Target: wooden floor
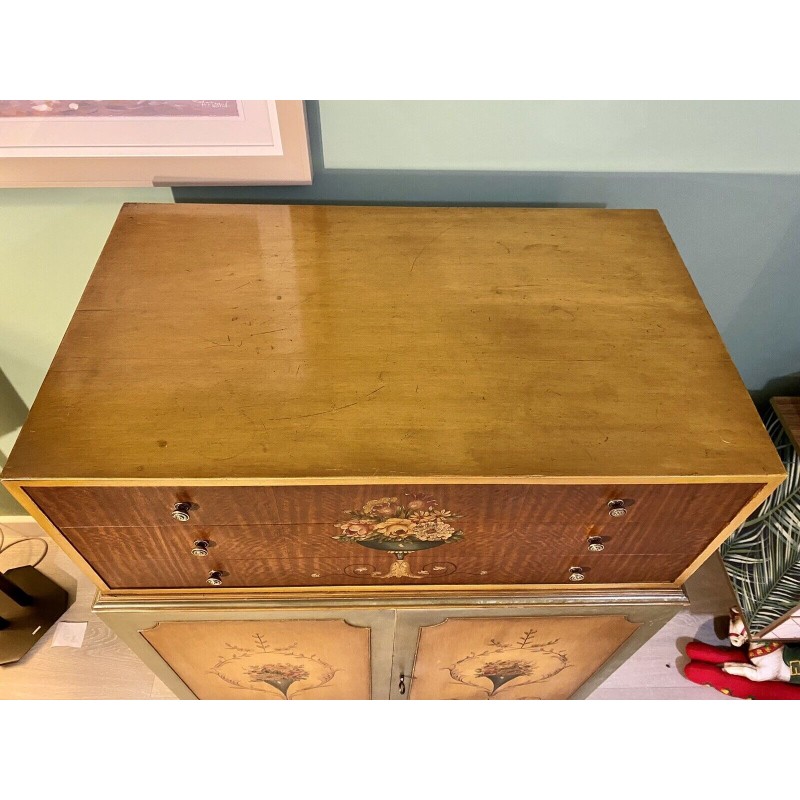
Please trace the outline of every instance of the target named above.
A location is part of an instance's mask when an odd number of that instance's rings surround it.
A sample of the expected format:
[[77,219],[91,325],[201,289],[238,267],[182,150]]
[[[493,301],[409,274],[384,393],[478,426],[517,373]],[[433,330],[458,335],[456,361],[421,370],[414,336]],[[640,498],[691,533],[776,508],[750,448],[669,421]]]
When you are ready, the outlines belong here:
[[[0,571],[35,562],[47,543],[48,551],[39,568],[68,590],[73,603],[61,620],[88,622],[86,636],[82,648],[50,647],[54,630],[49,631],[29,654],[17,664],[0,667],[0,699],[175,699],[174,694],[90,611],[96,589],[57,546],[52,543],[34,522],[0,525],[5,547],[16,541],[25,541],[0,555]],[[693,610],[680,613],[600,686],[589,699],[670,699],[731,700],[712,689],[695,685],[683,678],[679,668],[685,661],[680,649],[690,637],[716,644],[721,643],[714,631],[712,610],[715,604],[701,601],[693,603]]]

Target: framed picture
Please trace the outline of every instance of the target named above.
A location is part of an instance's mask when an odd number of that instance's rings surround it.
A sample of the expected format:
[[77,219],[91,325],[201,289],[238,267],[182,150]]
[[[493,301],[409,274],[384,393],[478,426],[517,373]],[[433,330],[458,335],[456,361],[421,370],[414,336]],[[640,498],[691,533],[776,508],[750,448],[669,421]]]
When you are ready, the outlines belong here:
[[95,187],[252,184],[309,184],[312,176],[304,106],[302,101],[251,100],[1,100],[0,105],[0,187]]

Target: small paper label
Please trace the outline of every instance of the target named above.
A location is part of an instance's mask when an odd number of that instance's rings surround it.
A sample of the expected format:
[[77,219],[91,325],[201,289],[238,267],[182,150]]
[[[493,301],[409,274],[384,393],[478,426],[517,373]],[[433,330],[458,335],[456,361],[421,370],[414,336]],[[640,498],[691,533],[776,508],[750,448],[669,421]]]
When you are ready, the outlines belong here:
[[61,646],[79,648],[82,646],[88,622],[59,622],[56,626],[54,637],[51,646]]

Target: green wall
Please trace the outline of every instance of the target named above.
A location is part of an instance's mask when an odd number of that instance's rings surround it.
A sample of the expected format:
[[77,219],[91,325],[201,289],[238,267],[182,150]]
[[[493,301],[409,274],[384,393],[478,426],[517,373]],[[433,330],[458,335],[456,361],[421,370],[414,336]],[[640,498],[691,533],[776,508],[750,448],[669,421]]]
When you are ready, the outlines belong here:
[[330,169],[561,171],[584,172],[702,172],[773,173],[800,172],[800,101],[319,101],[325,166]]
[[[122,203],[127,202],[172,202],[171,189],[0,189],[0,370],[8,380],[0,382],[0,404],[6,411],[0,418],[0,464],[4,463],[24,419],[21,415],[32,403],[69,322]],[[0,494],[0,514],[13,512],[9,496]]]

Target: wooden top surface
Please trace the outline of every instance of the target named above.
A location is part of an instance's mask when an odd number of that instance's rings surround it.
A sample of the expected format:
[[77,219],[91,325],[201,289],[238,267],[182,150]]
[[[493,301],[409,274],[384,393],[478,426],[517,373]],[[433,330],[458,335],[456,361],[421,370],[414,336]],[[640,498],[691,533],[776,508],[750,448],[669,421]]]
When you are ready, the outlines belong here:
[[423,477],[533,479],[739,476],[760,478],[784,474],[767,434],[657,211],[645,210],[267,206],[262,205],[124,205],[4,472],[4,478],[200,479],[329,480]]

